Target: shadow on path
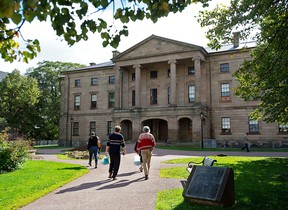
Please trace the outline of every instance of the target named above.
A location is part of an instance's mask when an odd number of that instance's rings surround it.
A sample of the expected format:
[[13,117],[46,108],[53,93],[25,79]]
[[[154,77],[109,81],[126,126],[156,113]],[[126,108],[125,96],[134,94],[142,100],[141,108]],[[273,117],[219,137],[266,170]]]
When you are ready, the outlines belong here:
[[138,178],[133,180],[121,180],[117,182],[116,182],[112,180],[110,181],[113,182],[111,185],[108,185],[101,187],[98,189],[96,190],[101,190],[110,189],[124,187],[126,187],[131,184],[135,182],[143,181],[147,181],[143,178],[145,177],[140,177],[142,178]]

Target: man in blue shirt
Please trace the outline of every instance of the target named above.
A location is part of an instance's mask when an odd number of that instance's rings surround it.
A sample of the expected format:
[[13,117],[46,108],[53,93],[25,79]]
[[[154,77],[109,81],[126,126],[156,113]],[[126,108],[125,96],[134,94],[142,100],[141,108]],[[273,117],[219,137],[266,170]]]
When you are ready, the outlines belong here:
[[116,176],[117,176],[120,165],[121,157],[121,146],[122,148],[122,154],[124,155],[126,154],[126,150],[124,138],[122,134],[120,134],[121,128],[120,126],[115,126],[114,131],[108,138],[109,138],[107,143],[106,146],[106,154],[107,156],[109,152],[110,159],[109,172],[109,178],[113,178],[113,180],[116,180]]

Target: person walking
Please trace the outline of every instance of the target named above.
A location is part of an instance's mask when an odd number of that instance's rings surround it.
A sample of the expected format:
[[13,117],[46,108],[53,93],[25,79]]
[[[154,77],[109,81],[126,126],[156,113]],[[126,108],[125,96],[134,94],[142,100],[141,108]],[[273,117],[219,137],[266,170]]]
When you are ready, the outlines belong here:
[[113,178],[113,180],[114,180],[118,179],[116,177],[118,173],[120,165],[121,157],[121,146],[122,148],[122,154],[125,155],[126,153],[126,148],[124,138],[122,134],[120,133],[121,131],[121,127],[119,126],[115,126],[114,131],[115,132],[110,135],[109,134],[108,140],[106,146],[106,155],[110,154],[109,155],[110,157],[109,174],[109,178]]
[[241,149],[241,151],[245,150],[245,148],[247,152],[250,152],[250,142],[247,137],[247,135],[244,137],[245,141],[244,145]]
[[100,141],[99,137],[95,135],[95,132],[91,132],[91,136],[89,138],[88,142],[87,149],[89,152],[89,163],[88,163],[90,167],[92,164],[92,160],[94,154],[95,164],[95,168],[97,168],[98,162],[98,149],[99,151],[98,145],[98,141]]
[[149,176],[148,178],[149,173],[151,160],[152,154],[152,152],[156,144],[154,136],[150,133],[150,129],[149,126],[144,126],[143,129],[143,133],[140,134],[138,140],[137,146],[137,150],[141,153],[143,163],[142,164],[144,170],[145,180],[148,180]]

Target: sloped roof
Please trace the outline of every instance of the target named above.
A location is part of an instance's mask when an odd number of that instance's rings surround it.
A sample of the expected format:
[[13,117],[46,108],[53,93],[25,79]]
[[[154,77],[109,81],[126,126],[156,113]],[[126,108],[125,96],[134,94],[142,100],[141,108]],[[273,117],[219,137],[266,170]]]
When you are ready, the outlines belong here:
[[212,53],[223,52],[228,51],[239,50],[243,48],[251,48],[256,47],[256,42],[254,41],[249,41],[245,42],[239,43],[239,46],[235,48],[233,44],[230,44],[222,45],[220,49],[216,50],[214,49],[209,48],[211,47],[205,47],[205,49],[208,53]]

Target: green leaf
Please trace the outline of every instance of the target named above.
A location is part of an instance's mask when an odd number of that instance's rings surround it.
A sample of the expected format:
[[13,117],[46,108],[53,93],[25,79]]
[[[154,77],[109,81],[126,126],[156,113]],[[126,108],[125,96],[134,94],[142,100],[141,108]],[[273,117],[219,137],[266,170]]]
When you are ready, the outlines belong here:
[[13,13],[13,15],[11,17],[12,21],[17,25],[21,22],[22,18],[22,15],[18,13]]

